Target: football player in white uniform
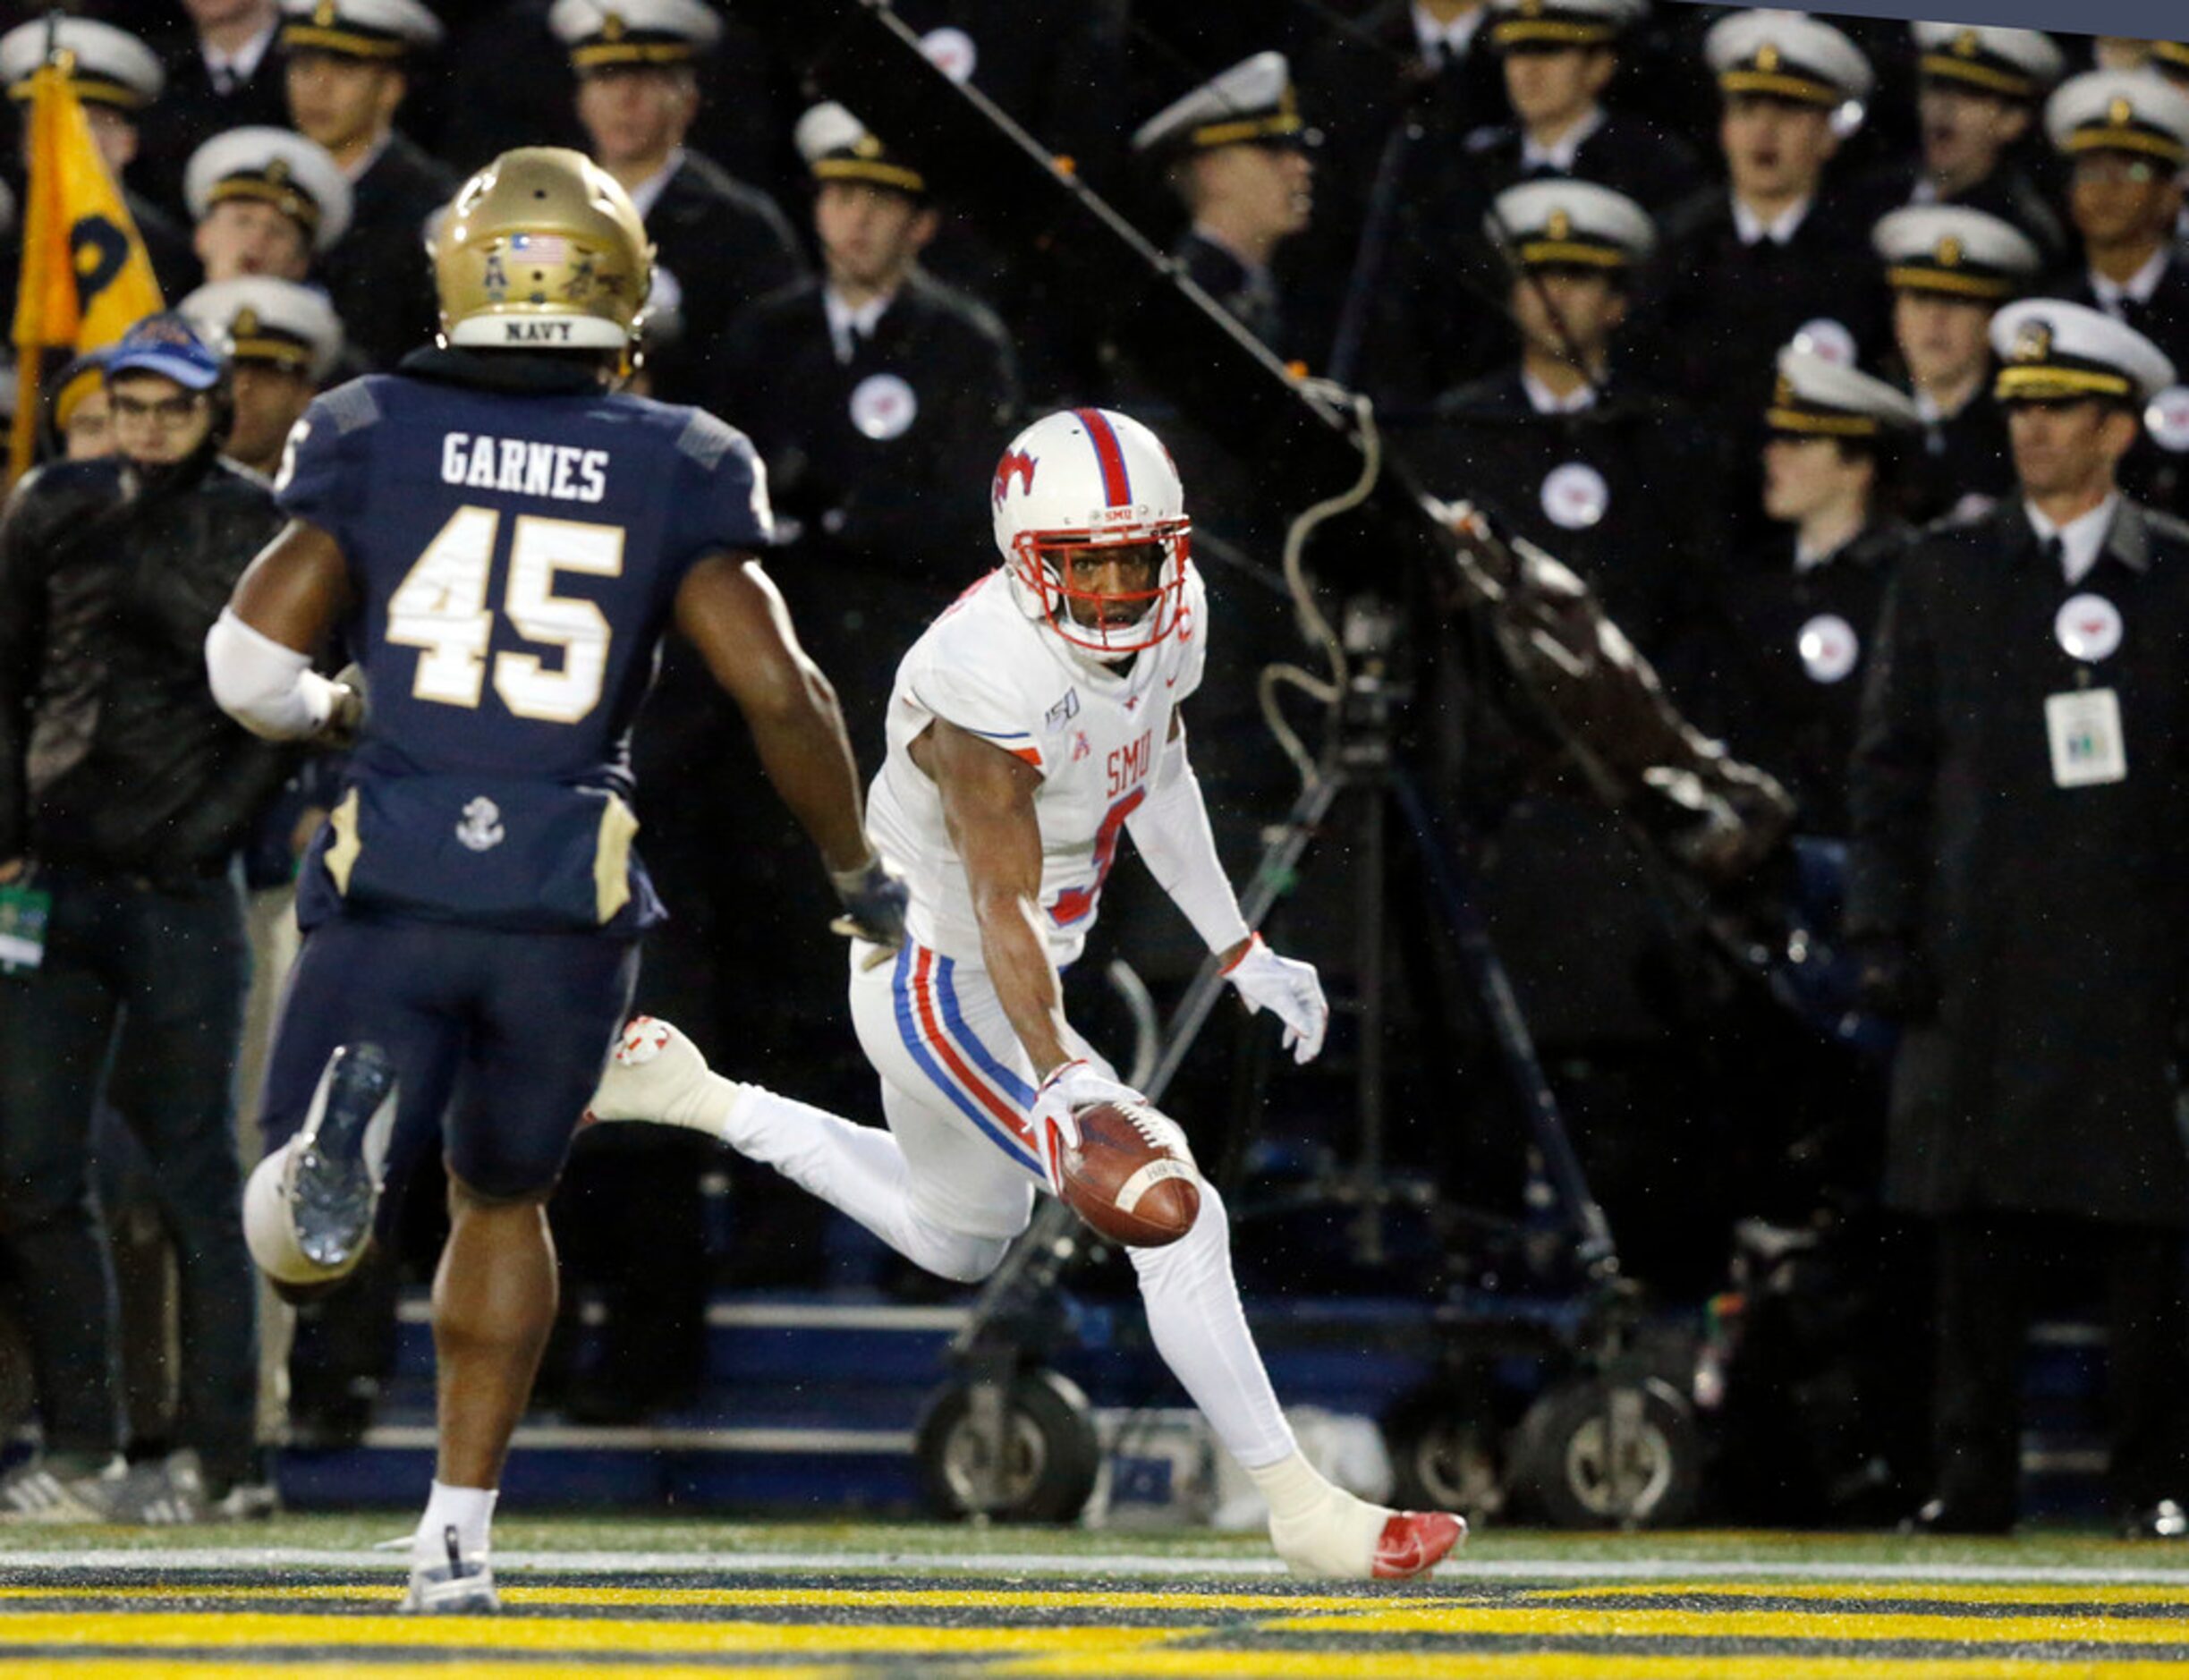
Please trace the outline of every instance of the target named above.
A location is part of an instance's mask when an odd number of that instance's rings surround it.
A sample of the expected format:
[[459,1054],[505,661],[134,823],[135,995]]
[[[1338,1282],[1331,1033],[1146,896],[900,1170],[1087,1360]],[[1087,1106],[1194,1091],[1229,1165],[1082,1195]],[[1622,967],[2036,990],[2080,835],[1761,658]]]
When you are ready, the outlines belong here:
[[[717,1136],[826,1199],[926,1269],[966,1283],[984,1278],[1030,1221],[1037,1185],[1056,1190],[1059,1150],[1076,1140],[1073,1109],[1104,1099],[1140,1102],[1065,1019],[1058,971],[1079,955],[1124,832],[1212,951],[1250,1010],[1271,1009],[1301,1063],[1320,1050],[1328,1012],[1314,968],[1277,955],[1249,929],[1218,857],[1178,711],[1205,668],[1206,596],[1187,556],[1189,523],[1175,465],[1153,433],[1122,413],[1084,408],[1049,415],[1023,431],[1001,458],[992,488],[1002,564],[929,625],[901,663],[891,700],[887,759],[870,795],[869,831],[911,885],[907,942],[896,952],[854,944],[850,995],[857,1035],[880,1081],[886,1132],[710,1073],[696,1048],[665,1022],[633,1022],[591,1107],[595,1117],[679,1124]],[[1193,1228],[1169,1247],[1131,1249],[1157,1349],[1268,1500],[1276,1549],[1300,1574],[1395,1579],[1426,1574],[1465,1534],[1458,1516],[1388,1511],[1329,1484],[1299,1453],[1241,1311],[1223,1201],[1205,1184]]]

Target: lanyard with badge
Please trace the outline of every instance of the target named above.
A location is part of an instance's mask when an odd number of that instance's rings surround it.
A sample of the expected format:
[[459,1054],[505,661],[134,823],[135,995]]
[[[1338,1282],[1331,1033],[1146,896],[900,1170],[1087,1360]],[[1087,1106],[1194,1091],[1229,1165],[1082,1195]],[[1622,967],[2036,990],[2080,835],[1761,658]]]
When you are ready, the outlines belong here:
[[2074,690],[2048,696],[2044,706],[2054,785],[2072,788],[2121,782],[2127,773],[2124,734],[2117,692],[2110,687],[2091,687],[2091,666],[2111,656],[2120,647],[2124,627],[2120,611],[2104,597],[2086,592],[2072,596],[2055,615],[2055,638],[2060,647],[2079,663]]
[[11,976],[37,970],[42,964],[52,903],[51,894],[35,886],[35,870],[27,870],[21,878],[0,885],[0,976]]

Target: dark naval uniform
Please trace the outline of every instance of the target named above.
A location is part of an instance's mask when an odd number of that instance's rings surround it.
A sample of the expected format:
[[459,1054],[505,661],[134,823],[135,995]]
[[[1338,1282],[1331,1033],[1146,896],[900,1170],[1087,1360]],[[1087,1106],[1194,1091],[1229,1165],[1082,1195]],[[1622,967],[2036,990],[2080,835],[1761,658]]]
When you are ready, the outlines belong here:
[[460,182],[454,174],[400,133],[391,133],[384,148],[352,184],[352,217],[342,238],[318,259],[318,271],[351,344],[368,368],[390,369],[404,355],[432,342],[437,322],[437,306],[423,240],[428,218],[451,200]]
[[1277,293],[1270,270],[1251,268],[1226,247],[1195,231],[1188,231],[1171,253],[1186,276],[1273,352],[1282,354],[1283,321]]
[[1820,563],[1797,570],[1792,537],[1780,537],[1728,567],[1725,607],[1731,631],[1719,657],[1708,721],[1739,757],[1772,774],[1796,798],[1804,833],[1841,837],[1848,833],[1847,776],[1883,595],[1898,558],[1915,537],[1912,528],[1897,521],[1879,521]]
[[1466,148],[1493,192],[1523,181],[1564,175],[1602,184],[1631,199],[1653,214],[1661,214],[1690,198],[1705,183],[1705,171],[1687,143],[1643,117],[1607,112],[1599,124],[1575,147],[1571,168],[1560,169],[1525,163],[1525,135],[1519,126],[1506,123],[1480,130],[1469,137]]
[[2048,267],[2061,259],[2068,250],[2068,235],[2056,203],[2025,169],[2008,162],[1973,186],[1950,195],[1918,196],[1922,174],[1919,163],[1903,161],[1877,169],[1858,182],[1854,191],[1875,217],[1908,204],[1957,206],[1986,212],[2020,230],[2036,245]]
[[284,52],[277,38],[271,42],[247,80],[216,89],[194,36],[185,30],[162,58],[167,79],[159,98],[140,117],[141,141],[139,159],[131,166],[147,195],[172,218],[187,215],[182,180],[186,162],[203,142],[234,128],[251,126],[289,127]]
[[1995,502],[2014,491],[2015,480],[2004,413],[1987,391],[1980,390],[1955,414],[1925,420],[1919,442],[1907,450],[1905,512],[1918,524],[1947,518],[1976,496]]
[[1447,394],[1426,421],[1393,433],[1393,445],[1425,488],[1438,496],[1482,500],[1592,585],[1609,615],[1676,686],[1684,659],[1681,645],[1707,635],[1710,583],[1724,556],[1710,443],[1687,412],[1654,394],[1615,382],[1592,406],[1572,413],[1542,414],[1531,404],[1516,366]]
[[[2018,1445],[2013,1397],[2024,1309],[2017,1259],[2034,1233],[2082,1234],[2105,1252],[2111,1304],[2112,1488],[2125,1509],[2175,1496],[2183,1471],[2180,1396],[2188,1387],[2180,1234],[2189,1223],[2189,1155],[2178,1121],[2180,1023],[2189,998],[2189,886],[2171,840],[2189,828],[2189,527],[2124,499],[2096,564],[2075,584],[2039,541],[2017,498],[1978,521],[1930,533],[1905,555],[1888,594],[1870,675],[1854,769],[1850,931],[1910,941],[1935,974],[1937,1007],[1906,1024],[1895,1072],[1885,1189],[1894,1206],[1940,1222],[1939,1492],[1964,1523],[2000,1527],[2014,1516]],[[2060,712],[2103,695],[2117,708],[2118,776],[2092,752],[2100,735]]]
[[802,277],[806,267],[788,224],[772,199],[735,180],[705,157],[688,150],[645,216],[647,233],[655,242],[657,265],[675,276],[681,294],[682,339],[662,357],[654,373],[657,388],[664,397],[694,400],[710,381],[706,367],[729,322],[742,307]]
[[1019,394],[1010,342],[996,318],[983,306],[915,270],[866,337],[856,334],[849,362],[837,361],[819,279],[805,280],[754,303],[734,321],[715,365],[709,403],[749,430],[768,467],[776,510],[798,522],[801,531],[776,573],[808,646],[837,683],[854,743],[878,741],[892,673],[908,632],[938,612],[963,587],[966,557],[990,544],[988,501],[980,491],[1018,419]]

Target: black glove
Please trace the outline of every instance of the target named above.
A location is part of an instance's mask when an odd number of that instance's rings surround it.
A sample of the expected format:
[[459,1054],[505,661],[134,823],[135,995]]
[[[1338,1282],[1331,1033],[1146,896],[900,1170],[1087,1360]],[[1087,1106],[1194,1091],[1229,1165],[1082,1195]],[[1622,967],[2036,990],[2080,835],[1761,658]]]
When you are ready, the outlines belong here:
[[861,866],[849,871],[831,871],[831,880],[846,914],[831,921],[832,930],[878,947],[864,964],[871,969],[902,946],[905,938],[905,915],[910,891],[901,878],[881,855],[876,854]]
[[1867,935],[1853,942],[1853,952],[1857,968],[1856,996],[1859,1008],[1886,1020],[1906,1023],[1919,1023],[1935,1017],[1940,1003],[1940,988],[1927,960],[1905,935]]

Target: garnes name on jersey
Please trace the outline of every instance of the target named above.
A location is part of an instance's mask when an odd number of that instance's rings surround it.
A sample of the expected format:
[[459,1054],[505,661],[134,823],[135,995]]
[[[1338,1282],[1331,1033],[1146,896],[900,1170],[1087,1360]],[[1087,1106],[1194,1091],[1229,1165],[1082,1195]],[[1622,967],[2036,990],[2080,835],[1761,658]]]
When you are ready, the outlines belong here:
[[344,636],[368,678],[373,704],[335,812],[300,877],[300,921],[359,912],[530,930],[641,928],[661,912],[633,850],[626,736],[652,677],[657,648],[685,574],[708,554],[760,551],[773,540],[763,471],[747,439],[711,414],[581,385],[536,393],[487,389],[427,375],[395,374],[358,379],[318,397],[293,430],[275,495],[285,512],[326,531],[340,545],[355,601]]
[[1192,567],[1175,634],[1139,655],[1124,673],[1075,656],[1060,638],[1027,615],[1003,571],[991,573],[929,627],[899,666],[891,701],[887,755],[869,796],[869,830],[879,849],[904,870],[912,895],[907,923],[913,939],[967,967],[981,966],[980,936],[963,863],[950,841],[935,784],[910,760],[910,744],[938,717],[981,736],[1040,772],[1034,804],[1042,845],[1041,921],[1052,958],[1062,967],[1076,958],[1097,916],[1101,893],[1133,814],[1150,794],[1175,709],[1200,685],[1206,658],[1205,594]]
[[609,453],[601,449],[581,449],[567,445],[451,431],[443,437],[440,461],[442,482],[451,485],[591,504],[605,500]]

